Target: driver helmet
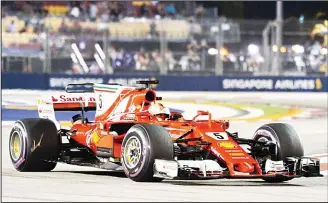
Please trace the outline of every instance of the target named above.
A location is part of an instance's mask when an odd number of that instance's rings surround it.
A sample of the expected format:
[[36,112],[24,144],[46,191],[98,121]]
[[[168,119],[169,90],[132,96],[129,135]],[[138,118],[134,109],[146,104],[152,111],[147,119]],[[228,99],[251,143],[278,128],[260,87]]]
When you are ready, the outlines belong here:
[[157,118],[164,119],[162,120],[167,119],[168,119],[170,115],[170,111],[169,108],[165,107],[163,104],[159,103],[153,103],[149,108],[149,113],[157,117]]

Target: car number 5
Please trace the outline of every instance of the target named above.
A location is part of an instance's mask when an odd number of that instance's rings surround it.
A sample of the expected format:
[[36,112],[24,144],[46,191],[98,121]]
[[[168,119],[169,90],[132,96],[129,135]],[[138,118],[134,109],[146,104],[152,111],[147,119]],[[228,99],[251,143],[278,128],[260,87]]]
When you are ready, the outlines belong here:
[[228,140],[228,136],[226,132],[207,132],[206,135],[207,135],[213,138],[213,139],[220,140]]
[[102,110],[102,96],[103,95],[99,94],[99,101],[98,99],[99,105],[98,104],[100,110],[101,108]]

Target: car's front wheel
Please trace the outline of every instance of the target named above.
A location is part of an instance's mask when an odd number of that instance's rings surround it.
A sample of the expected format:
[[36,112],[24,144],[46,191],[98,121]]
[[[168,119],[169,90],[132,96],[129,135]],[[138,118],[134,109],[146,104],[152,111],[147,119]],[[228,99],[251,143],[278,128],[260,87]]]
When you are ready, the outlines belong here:
[[122,146],[121,161],[125,174],[131,179],[138,182],[148,182],[161,181],[164,179],[153,177],[155,171],[153,170],[155,159],[173,160],[174,156],[173,145],[172,139],[166,129],[161,126],[149,124],[138,124],[131,127],[127,133],[123,140]]
[[[253,139],[257,140],[268,141],[274,142],[277,146],[276,150],[276,154],[271,155],[271,160],[276,161],[284,160],[287,157],[300,157],[304,156],[304,150],[299,136],[295,130],[291,125],[284,123],[271,123],[262,126],[256,130],[255,134]],[[282,177],[266,177],[262,179],[268,182],[282,182],[291,180],[294,177]]]

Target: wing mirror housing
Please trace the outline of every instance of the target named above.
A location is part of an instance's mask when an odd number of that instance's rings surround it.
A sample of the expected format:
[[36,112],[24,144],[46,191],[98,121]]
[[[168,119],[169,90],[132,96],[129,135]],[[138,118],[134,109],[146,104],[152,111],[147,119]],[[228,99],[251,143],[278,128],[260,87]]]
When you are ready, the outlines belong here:
[[197,113],[197,115],[209,115],[209,112],[208,111],[198,110]]

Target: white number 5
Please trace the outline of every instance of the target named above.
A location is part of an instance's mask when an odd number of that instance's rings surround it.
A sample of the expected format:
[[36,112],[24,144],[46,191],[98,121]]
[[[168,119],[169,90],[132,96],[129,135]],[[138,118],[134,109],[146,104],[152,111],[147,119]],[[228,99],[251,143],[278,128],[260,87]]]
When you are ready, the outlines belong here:
[[228,136],[226,132],[207,132],[206,135],[207,135],[213,138],[213,139],[220,140],[228,140]]

